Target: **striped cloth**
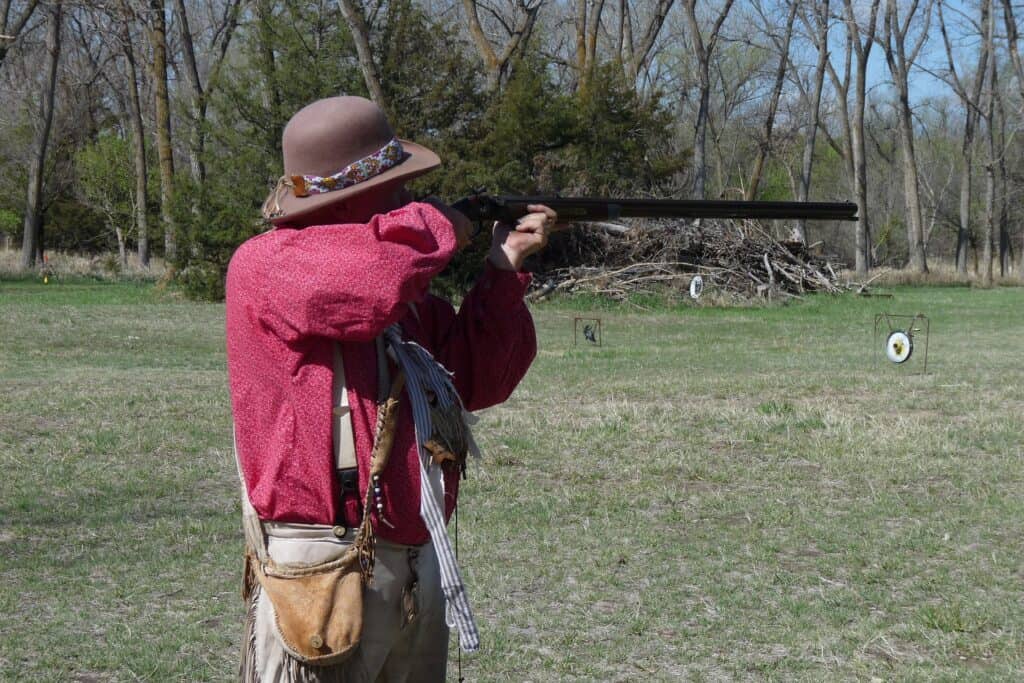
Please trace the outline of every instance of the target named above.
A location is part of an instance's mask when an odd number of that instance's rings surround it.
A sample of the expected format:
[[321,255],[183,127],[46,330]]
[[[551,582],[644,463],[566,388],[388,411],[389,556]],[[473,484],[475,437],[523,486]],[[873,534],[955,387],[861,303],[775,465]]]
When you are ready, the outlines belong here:
[[[420,464],[421,492],[420,514],[427,527],[433,543],[440,567],[442,589],[447,603],[447,620],[449,627],[457,627],[461,649],[468,652],[479,650],[479,634],[469,603],[467,594],[446,528],[444,516],[444,484],[441,467],[434,464],[423,446],[433,433],[431,414],[426,393],[428,389],[434,393],[441,409],[455,404],[461,407],[461,400],[452,384],[450,373],[425,349],[414,342],[402,340],[401,327],[395,324],[385,330],[384,336],[394,359],[405,374],[408,394],[411,400]],[[471,450],[476,450],[470,438]]]

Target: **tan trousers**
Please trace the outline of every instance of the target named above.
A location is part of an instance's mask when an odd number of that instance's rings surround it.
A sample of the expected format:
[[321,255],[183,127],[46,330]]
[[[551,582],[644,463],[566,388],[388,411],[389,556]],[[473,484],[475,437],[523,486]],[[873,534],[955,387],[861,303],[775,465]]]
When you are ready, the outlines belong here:
[[[432,544],[409,546],[394,544],[377,539],[374,577],[364,596],[364,624],[360,644],[351,658],[336,666],[318,667],[304,665],[285,652],[275,633],[273,608],[257,585],[248,606],[240,679],[246,683],[443,683],[446,675],[448,637],[438,564]],[[274,541],[282,546],[282,540],[271,538],[270,555],[275,556]],[[332,543],[330,539],[317,539],[320,546]],[[409,611],[414,615],[410,620],[405,616]],[[334,544],[351,542],[346,540]]]

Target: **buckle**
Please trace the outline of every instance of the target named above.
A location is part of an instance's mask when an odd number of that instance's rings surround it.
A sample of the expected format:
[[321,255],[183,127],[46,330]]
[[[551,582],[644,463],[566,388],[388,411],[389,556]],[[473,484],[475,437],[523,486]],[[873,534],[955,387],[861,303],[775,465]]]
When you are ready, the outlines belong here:
[[341,488],[341,494],[354,493],[358,496],[358,468],[347,468],[337,470],[338,477]]

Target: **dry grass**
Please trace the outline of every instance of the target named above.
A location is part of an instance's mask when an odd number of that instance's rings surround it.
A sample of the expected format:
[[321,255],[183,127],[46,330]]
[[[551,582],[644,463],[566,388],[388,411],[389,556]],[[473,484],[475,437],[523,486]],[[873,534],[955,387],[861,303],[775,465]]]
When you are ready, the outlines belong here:
[[[929,273],[919,273],[906,268],[902,269],[887,267],[873,269],[866,278],[858,277],[851,269],[840,273],[841,279],[848,283],[860,283],[867,282],[876,287],[911,286],[981,286],[981,277],[975,269],[969,269],[967,274],[958,273],[954,262],[931,260],[929,264]],[[1024,278],[1018,265],[1014,264],[1009,275],[1001,278],[996,272],[993,283],[994,286],[1024,286]]]
[[0,279],[15,279],[46,276],[50,279],[91,279],[107,281],[132,280],[159,281],[167,275],[167,266],[162,258],[155,257],[151,258],[149,268],[143,268],[136,253],[129,253],[127,267],[122,269],[117,253],[109,253],[98,255],[87,255],[68,252],[50,251],[46,252],[47,260],[45,266],[26,270],[20,265],[21,251],[16,249],[0,249]]

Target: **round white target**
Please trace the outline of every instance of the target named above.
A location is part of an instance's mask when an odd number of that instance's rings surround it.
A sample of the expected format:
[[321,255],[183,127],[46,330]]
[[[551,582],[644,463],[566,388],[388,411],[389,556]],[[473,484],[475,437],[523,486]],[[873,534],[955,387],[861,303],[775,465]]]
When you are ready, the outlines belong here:
[[899,364],[908,360],[911,356],[913,349],[913,343],[911,337],[902,330],[892,331],[888,337],[886,343],[886,353],[887,357],[891,362]]
[[690,282],[689,293],[692,299],[697,300],[702,294],[704,286],[703,278],[699,275],[695,275]]

